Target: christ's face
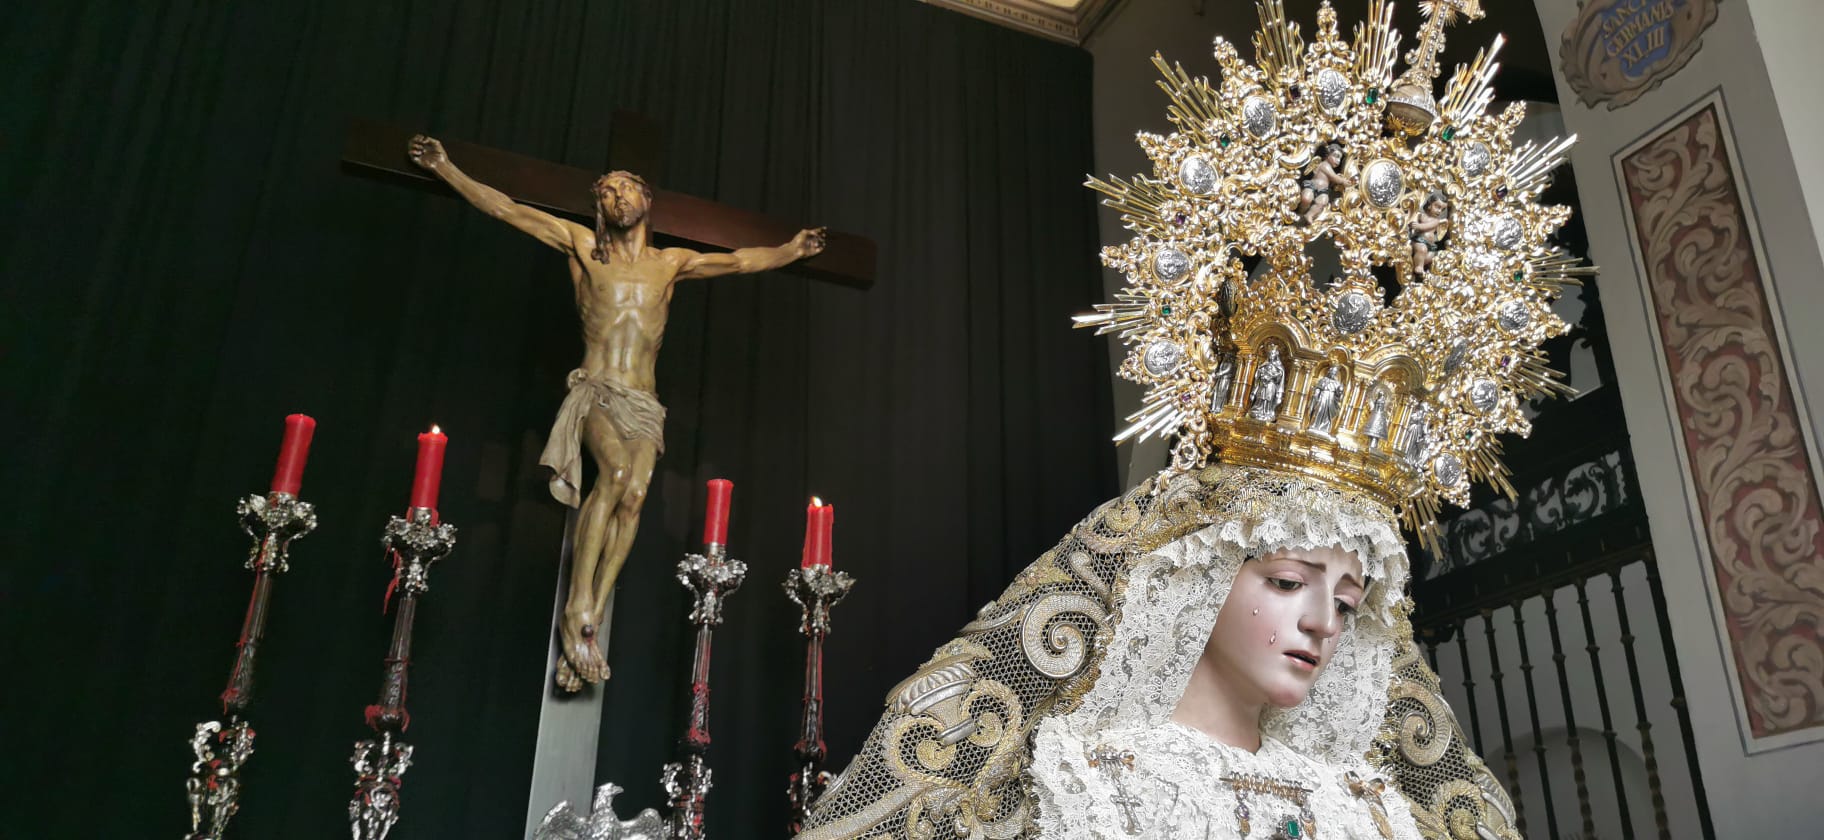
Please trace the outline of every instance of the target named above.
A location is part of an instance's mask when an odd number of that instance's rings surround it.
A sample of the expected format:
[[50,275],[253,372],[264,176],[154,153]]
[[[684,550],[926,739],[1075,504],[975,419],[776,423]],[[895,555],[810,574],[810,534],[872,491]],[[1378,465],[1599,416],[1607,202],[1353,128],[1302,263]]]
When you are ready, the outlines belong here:
[[650,206],[646,190],[639,182],[625,176],[611,175],[602,180],[598,187],[598,199],[600,212],[609,223],[622,228],[630,227],[645,218]]
[[1243,564],[1220,611],[1204,656],[1212,661],[1223,685],[1244,694],[1240,699],[1288,709],[1302,702],[1335,652],[1339,637],[1351,627],[1353,613],[1364,597],[1365,580],[1360,560],[1351,552],[1332,547],[1319,549],[1279,549]]

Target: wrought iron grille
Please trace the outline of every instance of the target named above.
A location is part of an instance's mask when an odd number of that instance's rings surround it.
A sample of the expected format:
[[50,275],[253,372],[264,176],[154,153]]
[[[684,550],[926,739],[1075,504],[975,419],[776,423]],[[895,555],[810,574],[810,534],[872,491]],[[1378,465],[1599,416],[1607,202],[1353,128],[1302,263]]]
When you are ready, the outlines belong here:
[[[1490,496],[1446,524],[1442,556],[1421,556],[1421,579],[1415,586],[1415,628],[1476,748],[1508,786],[1519,810],[1519,829],[1527,837],[1714,837],[1660,581],[1625,437],[1617,433],[1549,457],[1514,458],[1515,462],[1552,468],[1529,473],[1516,501]],[[1683,754],[1666,754],[1669,730],[1682,742]],[[1594,403],[1584,411],[1607,411],[1609,407]]]

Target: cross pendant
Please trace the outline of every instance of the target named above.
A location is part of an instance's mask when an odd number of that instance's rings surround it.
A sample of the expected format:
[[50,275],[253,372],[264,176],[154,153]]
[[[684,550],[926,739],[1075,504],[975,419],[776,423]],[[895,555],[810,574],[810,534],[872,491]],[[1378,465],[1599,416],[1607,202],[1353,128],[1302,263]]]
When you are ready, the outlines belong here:
[[1113,802],[1123,815],[1124,824],[1123,829],[1128,835],[1138,835],[1141,831],[1133,808],[1141,804],[1139,799],[1128,794],[1117,782],[1117,792],[1112,798]]

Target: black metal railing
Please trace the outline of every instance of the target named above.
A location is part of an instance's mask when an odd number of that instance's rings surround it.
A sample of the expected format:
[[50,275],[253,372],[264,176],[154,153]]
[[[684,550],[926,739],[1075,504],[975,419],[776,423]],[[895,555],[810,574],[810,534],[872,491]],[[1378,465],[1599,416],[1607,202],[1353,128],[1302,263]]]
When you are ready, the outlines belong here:
[[[1560,438],[1556,422],[1528,445],[1560,446],[1555,452],[1525,452],[1517,462],[1529,465],[1518,503],[1484,495],[1475,507],[1447,523],[1441,555],[1420,555],[1414,623],[1432,666],[1457,670],[1452,699],[1479,754],[1501,756],[1494,766],[1516,802],[1518,830],[1530,837],[1644,836],[1672,837],[1670,825],[1685,823],[1668,813],[1667,784],[1677,784],[1675,807],[1695,825],[1694,836],[1714,837],[1659,576],[1624,434]],[[1611,705],[1609,680],[1616,675],[1602,667],[1604,647],[1625,659],[1636,733],[1625,740],[1616,727],[1621,711]],[[1658,725],[1676,724],[1684,746],[1683,765],[1668,775],[1654,746]],[[1650,656],[1633,631],[1645,611],[1651,611],[1664,673],[1645,674]],[[1491,693],[1500,741],[1484,738],[1483,704]],[[1582,724],[1600,720],[1601,753],[1587,753]],[[1589,597],[1588,588],[1607,577],[1613,605]],[[1629,804],[1630,790],[1652,808],[1650,828]],[[1519,686],[1503,668],[1504,654],[1518,654]],[[1566,426],[1588,429],[1589,417],[1566,416]],[[1574,414],[1605,412],[1610,407],[1595,401]],[[1588,665],[1572,655],[1580,631]],[[1586,772],[1586,759],[1607,762],[1607,771]],[[1469,641],[1474,623],[1481,622],[1481,643]],[[1522,763],[1535,764],[1537,781],[1522,773]],[[1439,648],[1453,646],[1455,656],[1440,656]],[[1548,699],[1555,680],[1557,706]],[[1552,668],[1541,670],[1548,649]]]

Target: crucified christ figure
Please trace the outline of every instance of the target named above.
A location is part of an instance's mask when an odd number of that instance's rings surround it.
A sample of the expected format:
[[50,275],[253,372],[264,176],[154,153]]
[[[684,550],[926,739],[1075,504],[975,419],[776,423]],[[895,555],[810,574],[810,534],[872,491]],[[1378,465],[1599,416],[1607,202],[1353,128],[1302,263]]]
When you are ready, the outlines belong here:
[[[609,668],[596,640],[616,580],[631,547],[656,461],[663,451],[662,427],[666,411],[655,396],[655,365],[675,284],[683,280],[770,271],[823,251],[824,228],[802,230],[787,244],[707,254],[681,248],[655,249],[650,240],[651,189],[639,176],[623,171],[609,172],[594,183],[596,230],[515,202],[498,190],[475,181],[451,163],[438,140],[421,135],[412,139],[408,154],[420,166],[438,176],[474,206],[567,255],[585,348],[583,364],[568,376],[569,391],[539,463],[552,469],[551,493],[564,504],[581,509],[568,596],[560,626],[562,653],[556,682],[568,692],[608,679]],[[597,479],[583,498],[581,450],[586,450],[597,466]]]

